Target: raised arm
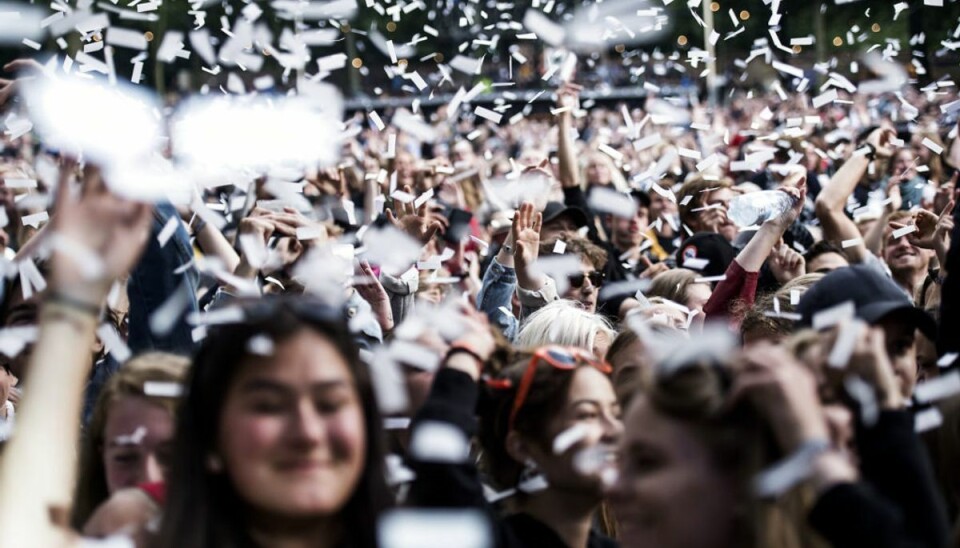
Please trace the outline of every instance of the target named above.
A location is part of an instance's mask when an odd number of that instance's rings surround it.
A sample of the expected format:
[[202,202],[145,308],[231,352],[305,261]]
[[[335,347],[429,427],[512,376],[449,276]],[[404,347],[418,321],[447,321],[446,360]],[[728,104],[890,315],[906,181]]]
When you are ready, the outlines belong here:
[[[829,185],[823,189],[817,197],[815,211],[823,229],[824,239],[835,241],[859,240],[856,244],[847,247],[847,253],[854,262],[861,262],[865,259],[867,251],[856,225],[846,215],[844,211],[847,200],[867,170],[870,160],[866,155],[855,154],[844,163],[831,179]],[[895,137],[894,131],[886,128],[879,128],[870,134],[867,140],[867,146],[871,148],[876,157],[882,158],[892,156],[891,140]]]
[[[725,279],[720,282],[712,293],[703,310],[707,318],[714,318],[729,313],[731,301],[738,298],[751,305],[755,297],[758,274],[760,269],[775,247],[779,244],[783,234],[798,217],[802,210],[806,195],[806,175],[795,171],[780,190],[791,195],[795,206],[776,218],[766,221],[728,267]],[[790,270],[780,267],[784,271]]]
[[[96,168],[87,166],[82,196],[75,198],[67,187],[73,164],[63,167],[52,228],[62,245],[55,245],[48,293],[41,310],[38,336],[30,362],[30,391],[23,400],[17,418],[17,433],[6,446],[0,470],[0,529],[6,547],[67,546],[67,533],[51,521],[68,515],[73,490],[83,388],[90,369],[89,350],[94,340],[100,310],[114,280],[129,271],[142,251],[149,233],[151,210],[149,206],[119,199],[108,192]],[[84,257],[82,264],[75,261],[78,256]]]
[[557,92],[557,100],[559,108],[566,109],[558,114],[558,147],[559,177],[562,187],[566,188],[579,187],[580,185],[578,164],[575,147],[575,141],[573,135],[573,112],[578,106],[578,97],[582,87],[574,84],[564,83]]

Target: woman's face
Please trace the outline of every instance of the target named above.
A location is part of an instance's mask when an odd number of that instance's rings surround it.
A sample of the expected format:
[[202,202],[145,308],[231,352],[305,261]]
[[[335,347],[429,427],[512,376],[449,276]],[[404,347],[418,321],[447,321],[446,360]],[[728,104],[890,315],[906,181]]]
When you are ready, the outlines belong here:
[[585,173],[588,185],[608,185],[612,183],[611,174],[609,169],[605,162],[596,158],[592,158],[587,165]]
[[[603,476],[607,473],[614,471],[616,448],[623,431],[620,408],[608,377],[592,367],[579,367],[574,372],[566,399],[560,412],[547,423],[545,443],[531,444],[530,455],[552,488],[568,491],[594,493],[601,498],[604,488]],[[583,435],[567,449],[558,454],[552,449],[557,436],[575,427],[583,428]]]
[[174,428],[172,415],[163,407],[143,397],[129,395],[122,396],[112,403],[108,411],[103,433],[104,444],[102,456],[108,490],[111,494],[120,489],[135,486],[141,483],[163,481]]
[[616,392],[620,400],[624,400],[623,396],[636,389],[640,380],[644,374],[644,370],[649,366],[645,358],[643,346],[640,340],[636,340],[609,358],[609,362],[613,370],[612,380]]
[[702,312],[704,306],[710,298],[711,292],[711,288],[709,284],[703,283],[692,283],[687,287],[684,305],[691,310],[696,310]]
[[363,409],[354,379],[343,356],[327,338],[309,329],[305,329],[277,346],[272,357],[247,360],[228,390],[219,426],[218,454],[234,487],[247,504],[260,511],[292,518],[323,516],[339,512],[351,497],[364,470],[366,449],[366,435]]
[[706,447],[687,426],[654,410],[643,395],[638,395],[629,408],[625,421],[626,431],[621,445],[619,478],[608,494],[620,523],[621,545],[627,548],[672,548],[691,547],[706,548],[730,546],[733,535],[734,517],[737,506],[735,482],[716,468]]

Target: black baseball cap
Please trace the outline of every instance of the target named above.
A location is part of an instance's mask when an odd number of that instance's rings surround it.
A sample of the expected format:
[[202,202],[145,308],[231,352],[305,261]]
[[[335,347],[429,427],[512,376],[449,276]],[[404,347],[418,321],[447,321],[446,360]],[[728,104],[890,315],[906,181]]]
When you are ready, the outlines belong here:
[[704,268],[697,270],[704,276],[709,277],[723,275],[737,254],[737,250],[731,245],[723,235],[710,232],[701,232],[695,234],[684,241],[677,252],[677,266],[682,267],[687,259],[703,259],[709,261]]
[[547,203],[542,213],[542,223],[545,224],[564,216],[568,217],[575,224],[578,229],[588,225],[589,221],[585,212],[581,209],[577,207],[569,207],[560,202],[552,201]]
[[909,296],[889,277],[875,268],[865,264],[857,264],[831,271],[802,295],[797,308],[802,317],[801,324],[811,326],[814,314],[852,300],[855,308],[855,316],[870,324],[875,324],[884,319],[893,315],[918,329],[932,340],[936,339],[937,326],[933,318],[921,309],[914,306]]

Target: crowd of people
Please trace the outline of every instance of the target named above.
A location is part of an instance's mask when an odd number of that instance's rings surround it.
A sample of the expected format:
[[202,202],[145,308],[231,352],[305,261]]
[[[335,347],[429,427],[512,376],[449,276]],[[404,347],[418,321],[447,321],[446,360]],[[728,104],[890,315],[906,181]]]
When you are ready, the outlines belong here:
[[887,547],[941,547],[960,544],[960,372],[960,248],[955,209],[960,160],[955,84],[945,81],[892,94],[840,93],[816,108],[809,93],[734,91],[712,109],[691,97],[649,97],[641,104],[593,105],[580,101],[580,86],[562,83],[550,113],[520,112],[499,124],[458,103],[429,112],[359,112],[346,119],[338,162],[285,178],[265,173],[231,185],[201,186],[190,203],[142,203],[114,193],[101,167],[24,137],[5,138],[2,171],[4,279],[0,317],[0,423],[0,542],[3,546],[284,547]]

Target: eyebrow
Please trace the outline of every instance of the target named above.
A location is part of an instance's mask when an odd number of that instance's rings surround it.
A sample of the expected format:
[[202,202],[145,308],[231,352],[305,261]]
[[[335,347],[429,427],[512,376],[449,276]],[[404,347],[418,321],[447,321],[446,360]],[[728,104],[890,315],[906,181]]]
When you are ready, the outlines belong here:
[[[285,394],[295,392],[295,388],[290,385],[263,378],[254,378],[244,383],[241,388],[241,392],[246,393],[265,391],[270,392],[280,392]],[[333,379],[314,382],[309,385],[311,390],[318,391],[326,391],[349,386],[349,382],[344,379]]]
[[[598,407],[602,407],[604,403],[599,400],[587,398],[576,400],[570,403],[570,407],[575,407],[581,404],[590,404]],[[619,402],[615,400],[612,400],[609,402],[610,406],[620,406]]]

